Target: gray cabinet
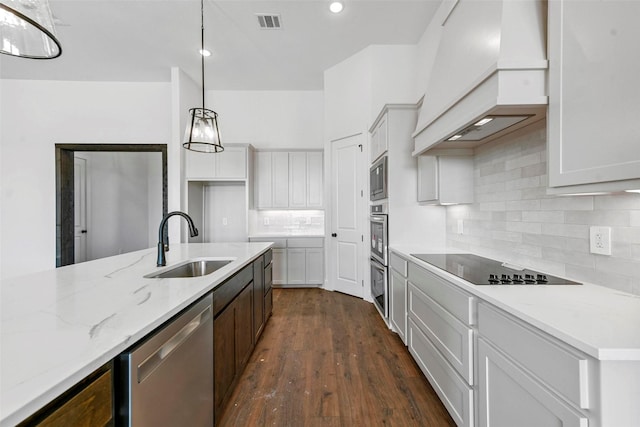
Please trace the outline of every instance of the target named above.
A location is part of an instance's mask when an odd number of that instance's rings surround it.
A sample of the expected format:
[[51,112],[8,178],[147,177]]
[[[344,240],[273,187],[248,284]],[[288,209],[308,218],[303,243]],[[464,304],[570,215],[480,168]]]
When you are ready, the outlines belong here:
[[258,151],[256,155],[255,205],[257,209],[312,209],[323,208],[323,155],[321,151],[294,151],[290,152],[278,151]]
[[[590,408],[589,358],[482,302],[478,307],[478,327],[479,331],[478,346],[478,391],[479,425],[483,427],[556,425],[561,426],[583,426],[589,423],[587,415],[580,410]],[[506,401],[517,402],[517,405],[504,405]]]
[[408,282],[407,278],[408,272],[408,262],[404,259],[395,253],[391,251],[390,260],[389,303],[389,318],[392,328],[400,337],[405,344],[407,343],[406,335],[407,321],[407,290]]
[[640,146],[637,135],[637,119],[640,115],[640,86],[637,81],[640,74],[640,57],[635,53],[640,35],[637,19],[640,14],[640,3],[633,1],[602,1],[596,2],[560,0],[549,2],[548,37],[549,69],[548,148],[549,185],[551,193],[572,193],[640,189]]
[[474,413],[473,333],[475,298],[435,275],[413,263],[408,264],[408,278],[409,276],[407,305],[408,315],[408,349],[442,401],[457,425],[469,427],[474,426]]
[[282,239],[275,239],[267,237],[252,237],[249,241],[270,241],[274,242],[273,250],[272,271],[272,279],[273,285],[282,287],[291,286],[318,286],[324,283],[324,237],[301,237]]
[[185,173],[187,179],[207,180],[222,180],[247,179],[249,146],[241,146],[225,145],[224,151],[220,153],[202,153],[185,150],[186,173]]
[[441,205],[465,203],[473,203],[474,197],[473,156],[440,156],[420,155],[418,159],[418,201],[425,204],[437,204]]

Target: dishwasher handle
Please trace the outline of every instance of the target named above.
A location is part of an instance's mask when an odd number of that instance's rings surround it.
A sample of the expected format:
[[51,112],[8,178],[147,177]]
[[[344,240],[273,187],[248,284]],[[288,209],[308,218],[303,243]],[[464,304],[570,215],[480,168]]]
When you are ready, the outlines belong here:
[[149,356],[137,366],[137,371],[138,383],[142,383],[146,378],[168,358],[170,354],[184,342],[202,325],[211,317],[212,310],[212,306],[210,304],[198,314],[180,330],[165,342]]

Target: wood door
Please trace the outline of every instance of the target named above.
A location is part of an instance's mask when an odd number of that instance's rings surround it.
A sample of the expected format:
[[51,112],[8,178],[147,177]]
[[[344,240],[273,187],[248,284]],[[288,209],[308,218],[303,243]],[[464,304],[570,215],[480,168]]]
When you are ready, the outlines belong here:
[[78,263],[87,261],[87,199],[87,180],[86,176],[87,168],[87,160],[80,157],[74,157],[74,263]]
[[338,140],[332,142],[332,216],[331,220],[333,237],[330,245],[331,280],[335,290],[362,298],[364,297],[364,272],[363,265],[369,266],[362,257],[363,249],[363,225],[366,221],[366,217],[363,213],[364,196],[363,179],[366,172],[363,163],[362,147],[364,143],[363,133]]

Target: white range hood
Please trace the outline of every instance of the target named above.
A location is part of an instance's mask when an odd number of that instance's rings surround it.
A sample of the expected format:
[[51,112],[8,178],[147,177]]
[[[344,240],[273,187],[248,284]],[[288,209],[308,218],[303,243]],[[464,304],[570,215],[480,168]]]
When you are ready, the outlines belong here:
[[546,2],[533,0],[444,0],[432,25],[442,25],[440,41],[414,135],[415,144],[414,156],[433,149],[469,149],[499,137],[544,118],[548,101],[546,87]]

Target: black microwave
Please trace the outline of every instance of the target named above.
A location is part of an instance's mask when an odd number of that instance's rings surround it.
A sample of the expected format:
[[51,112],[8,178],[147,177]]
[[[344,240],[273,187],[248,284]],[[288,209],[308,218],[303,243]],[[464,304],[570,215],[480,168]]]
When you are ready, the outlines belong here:
[[387,190],[387,156],[384,156],[374,163],[370,169],[370,201],[385,199],[388,197]]

